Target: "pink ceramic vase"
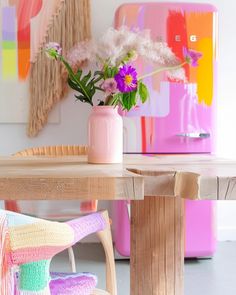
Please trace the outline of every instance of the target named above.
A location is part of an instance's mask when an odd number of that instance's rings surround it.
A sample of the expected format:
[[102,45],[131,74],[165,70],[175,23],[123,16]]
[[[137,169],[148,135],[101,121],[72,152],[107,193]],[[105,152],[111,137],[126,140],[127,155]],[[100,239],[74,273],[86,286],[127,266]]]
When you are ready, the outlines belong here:
[[118,113],[118,108],[111,106],[94,106],[89,118],[88,127],[88,144],[89,148],[88,155],[88,163],[121,163],[123,159],[123,122],[121,117]]

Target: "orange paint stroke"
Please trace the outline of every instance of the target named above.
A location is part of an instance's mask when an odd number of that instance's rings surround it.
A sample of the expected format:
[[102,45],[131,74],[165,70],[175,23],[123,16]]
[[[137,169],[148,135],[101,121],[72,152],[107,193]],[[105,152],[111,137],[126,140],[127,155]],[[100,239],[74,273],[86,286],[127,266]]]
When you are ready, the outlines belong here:
[[[192,49],[196,50],[202,53],[203,57],[199,61],[199,66],[195,68],[190,67],[189,81],[193,83],[197,83],[198,87],[198,99],[199,103],[203,103],[208,106],[211,106],[213,98],[213,86],[214,74],[213,63],[215,58],[214,45],[216,41],[213,37],[213,13],[205,12],[203,13],[187,13],[186,18],[188,41],[188,47]],[[197,39],[195,43],[191,41],[191,35],[196,35]]]
[[31,19],[37,15],[40,11],[42,7],[43,0],[36,0],[32,1],[26,0],[12,0],[10,3],[11,5],[15,4],[17,8],[17,23],[18,55],[18,73],[19,79],[24,80],[27,78],[30,66],[30,41],[31,37],[30,34],[30,23]]

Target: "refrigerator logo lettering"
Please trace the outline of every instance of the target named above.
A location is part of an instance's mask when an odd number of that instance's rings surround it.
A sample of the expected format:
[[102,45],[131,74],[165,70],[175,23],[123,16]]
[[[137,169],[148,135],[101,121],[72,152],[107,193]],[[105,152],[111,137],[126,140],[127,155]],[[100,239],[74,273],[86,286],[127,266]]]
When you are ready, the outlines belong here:
[[179,35],[175,35],[175,41],[177,42],[181,42],[181,36]]
[[197,36],[195,35],[190,35],[190,41],[192,42],[196,42],[197,40]]
[[[190,37],[189,37],[191,42],[197,42],[197,36],[195,35],[190,35]],[[177,42],[181,42],[181,36],[179,35],[175,35],[175,41]]]

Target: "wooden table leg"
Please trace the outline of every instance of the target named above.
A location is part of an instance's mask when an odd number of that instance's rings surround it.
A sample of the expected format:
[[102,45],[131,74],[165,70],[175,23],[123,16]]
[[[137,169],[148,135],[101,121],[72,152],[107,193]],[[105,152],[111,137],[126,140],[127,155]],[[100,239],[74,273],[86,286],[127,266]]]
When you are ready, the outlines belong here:
[[183,199],[176,197],[145,197],[145,201],[131,201],[131,288],[130,295],[183,295],[183,280],[184,258],[184,238],[183,215]]

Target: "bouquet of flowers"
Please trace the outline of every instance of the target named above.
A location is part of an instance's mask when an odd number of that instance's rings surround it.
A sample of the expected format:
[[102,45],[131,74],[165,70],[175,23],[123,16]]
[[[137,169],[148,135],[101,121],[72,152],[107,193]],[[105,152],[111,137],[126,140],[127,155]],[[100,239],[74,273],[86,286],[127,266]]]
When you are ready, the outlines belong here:
[[[153,41],[150,36],[150,32],[146,30],[144,31],[131,31],[124,26],[119,29],[109,28],[101,38],[97,41],[82,42],[77,45],[64,57],[62,54],[62,49],[58,43],[52,42],[48,43],[45,48],[47,55],[63,63],[68,73],[68,85],[78,93],[74,96],[82,102],[89,103],[92,107],[94,104],[94,96],[97,91],[103,92],[103,98],[97,102],[98,105],[121,106],[122,109],[128,111],[133,107],[137,105],[138,101],[145,103],[149,96],[148,89],[143,80],[143,79],[166,70],[168,76],[175,81],[185,81],[185,73],[183,67],[186,63],[196,67],[198,64],[198,60],[203,54],[183,47],[183,52],[184,60],[180,61],[169,48],[166,43]],[[152,72],[139,77],[133,62],[139,57],[143,58],[155,65],[156,69]],[[81,64],[85,61],[89,62],[96,70],[84,74]]]

